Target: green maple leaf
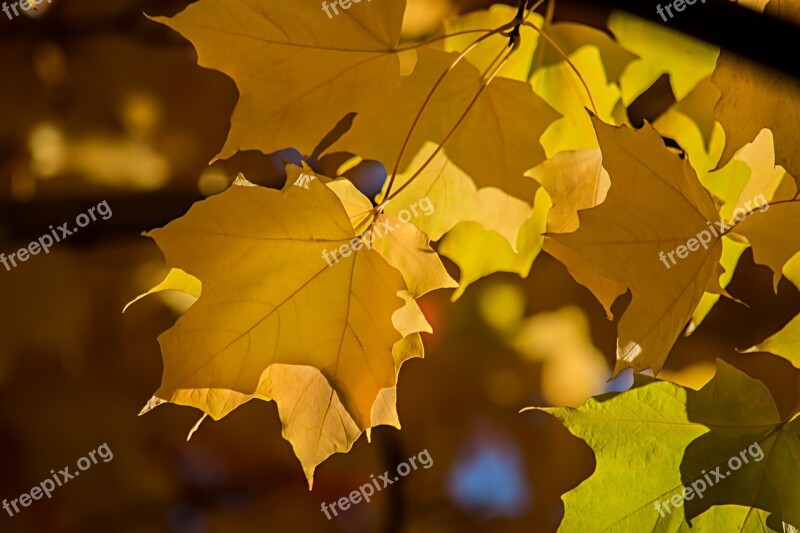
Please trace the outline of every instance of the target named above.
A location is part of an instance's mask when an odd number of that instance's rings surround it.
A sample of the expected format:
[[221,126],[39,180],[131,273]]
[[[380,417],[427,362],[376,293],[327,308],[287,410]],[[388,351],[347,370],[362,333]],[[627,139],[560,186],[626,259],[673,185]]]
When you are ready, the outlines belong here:
[[596,471],[591,477],[563,497],[566,509],[560,531],[690,531],[727,531],[781,531],[800,526],[800,420],[796,413],[791,419],[782,421],[766,386],[719,360],[715,378],[698,391],[637,374],[631,390],[592,398],[579,408],[536,408],[554,415],[571,432],[591,446],[596,456]]

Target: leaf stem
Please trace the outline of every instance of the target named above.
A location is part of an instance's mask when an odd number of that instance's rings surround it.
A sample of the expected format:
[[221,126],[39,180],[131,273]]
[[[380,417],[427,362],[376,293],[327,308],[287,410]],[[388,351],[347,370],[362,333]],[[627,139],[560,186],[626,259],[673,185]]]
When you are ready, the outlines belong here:
[[[759,211],[761,209],[754,209],[748,213],[741,219],[743,220],[738,220],[732,225],[727,228],[719,237],[722,237],[727,235],[735,229],[735,227],[752,215],[758,210]],[[800,200],[796,197],[790,200],[781,200],[765,204],[770,207],[776,205],[791,203],[796,203],[800,202]]]
[[[466,117],[469,112],[485,89],[497,75],[514,52],[518,49],[519,41],[516,40],[512,49],[508,51],[498,66],[493,70],[488,78],[485,78],[479,89],[471,101],[454,126],[429,157],[413,175],[400,187],[393,193],[389,195],[390,189],[387,188],[387,197],[384,201],[384,205],[399,194],[414,181],[435,158]],[[501,51],[484,74],[485,75],[497,62],[503,52]]]
[[464,49],[461,53],[441,75],[435,83],[420,108],[406,136],[396,159],[389,182],[386,195],[389,196],[397,175],[401,161],[410,142],[412,135],[416,128],[423,113],[427,107],[435,93],[446,77],[467,55],[471,51],[479,44],[490,37],[513,27],[516,23],[516,19],[508,23],[495,29],[473,41],[468,47]]
[[563,50],[548,36],[546,32],[536,26],[533,23],[525,21],[524,25],[532,28],[540,34],[556,51],[566,62],[578,77],[587,94],[592,107],[592,109],[595,115],[600,116],[595,103],[591,92],[587,83],[574,64]]

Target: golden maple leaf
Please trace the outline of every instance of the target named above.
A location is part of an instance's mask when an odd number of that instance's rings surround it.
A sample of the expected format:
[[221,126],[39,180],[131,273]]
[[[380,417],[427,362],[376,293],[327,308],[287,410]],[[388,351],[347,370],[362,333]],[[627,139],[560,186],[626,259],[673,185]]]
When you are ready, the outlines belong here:
[[718,219],[717,206],[709,193],[702,187],[688,161],[680,159],[666,149],[661,138],[650,125],[636,132],[626,126],[612,127],[593,117],[603,157],[603,165],[611,178],[611,185],[604,202],[598,206],[578,213],[580,227],[574,233],[549,235],[553,240],[592,265],[598,275],[619,282],[630,289],[633,297],[619,324],[616,373],[625,368],[660,370],[669,351],[706,290],[721,292],[718,282],[720,272],[721,240],[716,235],[702,248],[698,248],[668,267],[660,259],[660,253],[668,254],[705,230]]

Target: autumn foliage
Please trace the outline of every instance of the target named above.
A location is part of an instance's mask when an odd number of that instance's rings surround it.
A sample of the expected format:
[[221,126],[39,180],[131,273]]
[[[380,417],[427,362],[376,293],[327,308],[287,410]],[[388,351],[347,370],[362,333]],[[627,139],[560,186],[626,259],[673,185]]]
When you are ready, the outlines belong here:
[[[783,275],[800,288],[800,205],[795,177],[800,176],[800,123],[797,81],[659,26],[615,12],[607,22],[613,36],[581,24],[555,23],[531,10],[500,6],[445,21],[440,36],[424,42],[400,42],[404,0],[364,1],[330,20],[316,2],[292,0],[200,0],[172,18],[155,18],[194,44],[199,65],[228,74],[240,95],[219,160],[247,149],[270,153],[292,146],[308,157],[301,167],[289,164],[283,190],[255,186],[243,175],[228,189],[194,205],[185,215],[148,234],[162,250],[171,273],[153,292],[176,289],[198,299],[159,340],[164,362],[163,380],[144,411],[166,403],[191,406],[217,421],[250,400],[275,401],[286,440],[290,441],[311,487],[315,468],[334,453],[347,452],[362,435],[381,425],[401,427],[396,405],[402,363],[425,354],[421,333],[433,331],[416,300],[433,290],[452,289],[455,301],[478,279],[500,271],[527,276],[542,250],[555,258],[617,319],[616,367],[609,379],[628,368],[639,374],[630,390],[589,399],[583,406],[545,408],[594,450],[598,467],[589,479],[565,495],[564,531],[684,531],[691,525],[703,531],[786,531],[800,527],[800,411],[782,419],[762,383],[720,361],[715,378],[698,391],[657,378],[678,337],[696,330],[726,290],[742,253],[750,247],[755,261],[773,271],[775,288]],[[766,457],[707,495],[662,516],[652,507],[751,443],[759,443]],[[325,176],[312,169],[317,156],[344,153],[342,169],[377,160],[388,174],[379,195],[368,198],[343,176]],[[653,123],[632,127],[627,107],[666,72],[677,102]],[[753,350],[768,351],[800,368],[799,316]],[[425,196],[436,208],[429,216],[400,220],[397,215]],[[766,8],[799,22],[798,2],[771,0]],[[727,228],[687,252],[684,245],[722,219]],[[351,242],[352,251],[332,266],[322,259],[323,252]],[[364,243],[365,232],[380,226],[397,228],[380,239]],[[631,302],[616,318],[611,306],[629,292]],[[458,283],[447,272],[443,256],[459,267]],[[679,250],[669,268],[658,256]],[[753,209],[757,196],[769,203],[767,209]]]

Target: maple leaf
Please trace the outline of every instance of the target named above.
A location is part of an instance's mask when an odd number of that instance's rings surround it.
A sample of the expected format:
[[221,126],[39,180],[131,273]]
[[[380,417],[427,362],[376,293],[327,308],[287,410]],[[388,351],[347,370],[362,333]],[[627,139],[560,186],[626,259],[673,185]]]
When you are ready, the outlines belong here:
[[619,324],[616,373],[629,366],[639,371],[649,367],[657,372],[661,368],[670,348],[687,322],[707,288],[715,288],[720,271],[721,244],[718,237],[711,238],[707,247],[700,248],[666,268],[660,257],[705,231],[711,234],[708,224],[717,219],[717,208],[711,196],[701,185],[689,163],[668,152],[656,131],[649,124],[637,132],[627,127],[612,127],[593,117],[603,157],[603,166],[609,173],[611,185],[604,202],[597,207],[579,212],[579,227],[574,233],[549,235],[555,241],[590,263],[598,275],[623,284],[631,290],[633,297]]
[[[413,226],[379,215],[372,226],[391,224],[391,232],[356,244],[355,230],[373,210],[370,201],[347,180],[333,180],[315,173],[304,163],[302,167],[287,165],[287,186],[280,192],[257,187],[240,176],[230,190],[196,205],[186,216],[151,234],[170,260],[185,264],[197,277],[175,267],[161,283],[141,297],[164,290],[178,290],[200,298],[160,340],[164,352],[165,372],[161,387],[142,412],[146,412],[167,401],[197,407],[217,420],[251,398],[276,401],[285,438],[291,443],[311,487],[315,468],[332,454],[346,452],[364,431],[383,424],[400,428],[396,407],[396,383],[401,365],[410,358],[424,355],[420,332],[432,332],[414,298],[435,289],[456,286],[422,234]],[[328,267],[320,251],[341,246],[343,238],[353,251]],[[255,254],[268,260],[265,266],[253,258]],[[227,265],[230,254],[240,257]]]
[[764,385],[719,360],[715,378],[698,391],[646,376],[635,375],[633,387],[627,392],[605,394],[589,400],[580,408],[532,408],[552,414],[572,433],[586,442],[596,453],[597,468],[592,476],[563,497],[566,509],[560,531],[690,531],[690,525],[701,531],[786,531],[782,525],[800,527],[800,508],[796,504],[800,489],[796,468],[786,468],[800,453],[800,421],[796,414],[786,421],[781,420],[775,403]]
[[[500,72],[502,76],[528,82],[537,69],[566,61],[561,52],[568,56],[584,47],[592,47],[598,50],[602,58],[606,73],[609,79],[616,82],[628,63],[638,56],[624,49],[604,32],[586,25],[566,22],[560,22],[545,24],[542,16],[534,12],[526,20],[541,29],[559,48],[560,52],[556,49],[534,29],[527,26],[520,27],[520,46]],[[465,31],[499,27],[515,17],[517,9],[510,6],[494,5],[488,9],[471,12],[444,22],[447,35]],[[482,71],[490,65],[496,55],[498,45],[508,41],[506,36],[496,35],[478,44],[466,59]],[[473,37],[469,34],[452,36],[445,43],[445,49],[449,51],[461,51],[471,44]]]
[[[574,232],[579,226],[578,211],[592,208],[600,204],[605,200],[610,184],[608,173],[603,169],[600,149],[570,152],[562,152],[525,174],[541,184],[550,196],[553,205],[547,220],[547,234]],[[590,261],[588,261],[550,237],[545,237],[543,249],[565,266],[576,281],[589,289],[603,306],[609,319],[613,318],[611,307],[614,301],[627,290],[625,285],[614,280],[599,275]]]
[[[704,186],[724,203],[720,211],[720,216],[725,219],[732,219],[737,209],[749,211],[755,198],[763,202],[783,201],[793,198],[796,193],[794,181],[783,168],[775,165],[771,132],[763,129],[753,142],[743,147],[725,167],[716,172],[707,173],[700,178]],[[725,236],[723,240],[723,251],[720,263],[725,270],[720,279],[720,286],[726,287],[731,280],[741,255],[749,247],[748,243]],[[694,313],[686,334],[690,334],[697,328],[719,299],[719,294],[706,293]]]
[[[347,452],[363,432],[344,407],[335,391],[319,369],[303,365],[273,364],[265,371],[254,398],[276,402],[282,426],[282,435],[290,443],[303,468],[310,488],[312,487],[315,468],[333,454]],[[433,332],[415,301],[407,295],[402,295],[407,304],[393,315],[392,322],[403,338],[394,345],[392,350],[397,374],[404,362],[412,357],[424,357],[424,349],[419,332]],[[179,291],[199,299],[202,285],[198,279],[178,269],[172,269],[163,281],[146,293],[138,297],[127,305],[125,309],[148,295],[170,290]],[[372,426],[387,425],[401,429],[396,409],[396,386],[380,390],[372,409]],[[143,410],[142,414],[164,403],[163,399],[154,396]],[[190,437],[204,419],[204,415],[190,433]]]
[[[721,123],[726,133],[726,145],[719,164],[725,165],[742,145],[753,140],[762,128],[770,128],[775,136],[777,162],[796,178],[800,177],[800,81],[794,78],[727,51],[723,49],[712,77],[713,82],[723,94],[714,111],[715,119]],[[767,6],[765,13],[787,19],[795,23],[800,23],[800,3],[788,1],[772,0]],[[759,3],[756,7],[763,8],[763,3]]]
[[200,0],[172,18],[158,17],[152,19],[170,27],[192,42],[197,51],[199,65],[224,72],[236,82],[241,97],[232,115],[230,135],[217,158],[228,158],[238,151],[256,149],[268,154],[290,146],[308,154],[333,126],[349,112],[357,112],[382,99],[382,92],[400,83],[401,61],[397,47],[406,0],[383,0],[379,2],[355,4],[344,15],[329,19],[317,3],[299,2],[295,0],[242,0],[231,4],[225,0]]
[[776,294],[778,285],[784,266],[796,253],[800,252],[800,232],[794,231],[783,231],[782,228],[800,228],[800,201],[790,201],[782,203],[774,203],[765,210],[752,214],[734,227],[733,232],[746,238],[753,249],[753,258],[756,263],[768,266],[773,272],[773,284]]
[[179,404],[196,406],[217,420],[248,399],[257,391],[263,372],[275,363],[307,365],[320,369],[333,386],[349,413],[361,428],[370,427],[372,405],[380,389],[393,386],[396,378],[391,349],[401,337],[391,323],[392,314],[404,304],[397,294],[406,288],[401,275],[373,250],[358,250],[330,268],[321,253],[349,242],[356,236],[341,204],[332,191],[314,179],[307,190],[298,186],[282,192],[256,187],[233,186],[222,194],[197,203],[186,215],[149,234],[164,252],[169,265],[192,274],[202,282],[203,291],[198,301],[159,339],[164,357],[164,377],[156,396]]
[[713,72],[719,52],[718,48],[669,28],[660,23],[652,22],[615,10],[609,17],[608,26],[622,47],[638,55],[639,59],[632,61],[620,77],[623,104],[628,105],[651,86],[662,74],[669,74],[673,93],[678,100],[682,100],[696,86]]
[[[495,187],[523,201],[531,202],[536,190],[536,184],[523,178],[523,173],[546,159],[539,140],[544,131],[558,116],[543,100],[535,95],[527,83],[497,77],[484,91],[444,147],[446,157],[473,179],[478,188]],[[396,90],[357,116],[351,129],[331,147],[329,151],[344,151],[382,162],[390,171],[393,167],[415,118],[438,79],[457,58],[457,54],[422,48],[418,53],[418,62],[413,74],[405,78]],[[462,117],[482,83],[481,73],[469,63],[461,61],[448,74],[422,114],[399,165],[400,170],[408,169],[410,161],[428,141],[440,144]]]
[[[800,313],[787,324],[782,329],[759,344],[746,350],[742,353],[763,352],[767,352],[782,357],[790,362],[795,368],[800,368]],[[788,279],[800,290],[800,253],[798,253],[788,262],[783,266],[783,275]]]
[[[475,221],[461,222],[446,235],[439,245],[439,252],[457,264],[461,271],[458,289],[453,293],[452,300],[455,301],[463,295],[469,285],[481,278],[497,272],[509,272],[516,273],[524,278],[528,276],[534,260],[542,248],[543,238],[547,217],[547,213],[552,205],[545,191],[541,189],[537,192],[533,208],[518,205],[515,211],[499,212],[490,208],[498,202],[493,196],[503,193],[486,189],[480,192],[488,193],[482,199],[487,206],[479,210]],[[505,236],[496,229],[498,219],[508,215],[515,217],[524,217],[515,246],[511,245]]]

